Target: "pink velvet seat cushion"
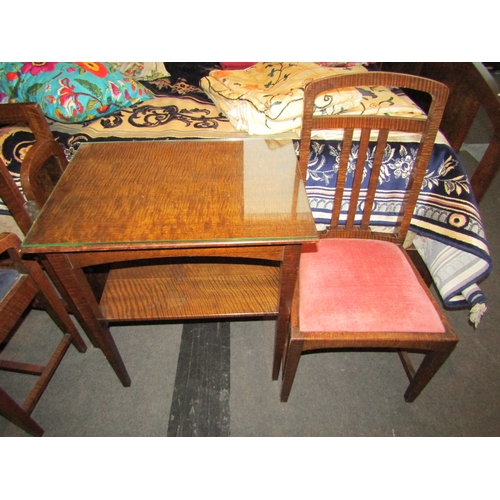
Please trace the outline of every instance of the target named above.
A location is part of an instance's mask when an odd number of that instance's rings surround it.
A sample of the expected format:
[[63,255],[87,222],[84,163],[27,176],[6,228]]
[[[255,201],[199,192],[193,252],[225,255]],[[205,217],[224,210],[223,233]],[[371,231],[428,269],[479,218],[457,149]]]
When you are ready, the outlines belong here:
[[401,249],[392,243],[374,240],[333,238],[320,240],[318,244],[303,245],[299,270],[300,282],[300,331],[389,332],[444,332],[444,328],[437,312],[427,296]]

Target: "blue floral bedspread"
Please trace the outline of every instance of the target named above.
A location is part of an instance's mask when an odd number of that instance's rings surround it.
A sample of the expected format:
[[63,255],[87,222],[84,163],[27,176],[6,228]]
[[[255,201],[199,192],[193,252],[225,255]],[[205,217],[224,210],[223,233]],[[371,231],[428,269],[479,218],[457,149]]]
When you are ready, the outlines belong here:
[[[415,236],[413,242],[429,269],[445,305],[451,308],[469,306],[484,312],[486,305],[486,298],[477,284],[490,273],[492,263],[481,217],[464,168],[454,151],[447,144],[436,144],[433,153],[412,220],[411,229]],[[374,209],[373,226],[389,226],[394,224],[402,199],[402,188],[406,185],[416,154],[417,144],[409,142],[387,144]],[[332,140],[312,140],[306,186],[314,219],[319,226],[329,224],[331,215],[340,150],[340,142]],[[358,145],[354,142],[348,166],[351,178],[357,157]],[[365,173],[370,169],[373,156],[373,147],[370,146],[365,165]],[[363,183],[366,187],[369,176],[365,174]],[[295,142],[297,154],[299,143]],[[365,200],[361,195],[359,204]],[[472,313],[471,320],[477,324]]]

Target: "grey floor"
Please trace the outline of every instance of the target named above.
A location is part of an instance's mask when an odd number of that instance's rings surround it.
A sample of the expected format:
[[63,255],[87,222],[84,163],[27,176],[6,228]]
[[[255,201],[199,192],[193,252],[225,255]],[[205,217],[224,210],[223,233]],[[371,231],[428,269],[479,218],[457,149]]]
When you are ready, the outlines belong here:
[[[448,311],[447,315],[461,340],[451,357],[416,401],[410,404],[404,402],[403,396],[407,380],[397,355],[382,353],[326,353],[303,356],[288,403],[279,403],[279,383],[271,380],[272,347],[274,330],[274,321],[247,321],[230,323],[229,423],[227,436],[357,436],[361,437],[426,436],[500,436],[500,344],[499,340],[500,306],[498,287],[499,270],[495,265],[492,273],[482,285],[489,301],[489,310],[476,330],[469,324],[467,310]],[[112,332],[132,379],[131,387],[123,388],[99,349],[91,348],[83,355],[71,347],[31,416],[45,429],[45,436],[167,436],[183,326],[177,325],[112,326]],[[58,339],[59,333],[43,311],[33,310],[27,317],[9,348],[15,356],[17,350],[27,350],[35,356],[42,356],[50,342]],[[498,225],[500,201],[500,175],[482,202],[481,210],[494,263],[500,256],[500,231]],[[473,156],[482,150],[481,142],[487,133],[479,124],[468,140],[469,146],[462,156],[466,165],[474,165]],[[26,376],[18,386],[19,375],[0,372],[0,384],[19,398],[26,392],[29,380]],[[0,436],[28,436],[23,431],[0,417]]]

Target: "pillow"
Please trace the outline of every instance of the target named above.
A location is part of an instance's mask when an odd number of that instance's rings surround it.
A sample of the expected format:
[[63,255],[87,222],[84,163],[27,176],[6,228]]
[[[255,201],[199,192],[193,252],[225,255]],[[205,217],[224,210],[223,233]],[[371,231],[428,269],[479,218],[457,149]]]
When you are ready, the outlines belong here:
[[170,77],[170,73],[167,71],[163,62],[108,62],[104,64],[109,65],[129,77],[133,78],[133,79],[149,81],[164,78]]
[[128,107],[153,97],[152,93],[141,84],[112,67],[103,63],[68,62],[48,63],[18,62],[1,64],[0,73],[0,92],[7,94],[10,102],[35,102],[39,104],[46,117],[62,122],[78,123],[92,120],[112,113],[124,107]]

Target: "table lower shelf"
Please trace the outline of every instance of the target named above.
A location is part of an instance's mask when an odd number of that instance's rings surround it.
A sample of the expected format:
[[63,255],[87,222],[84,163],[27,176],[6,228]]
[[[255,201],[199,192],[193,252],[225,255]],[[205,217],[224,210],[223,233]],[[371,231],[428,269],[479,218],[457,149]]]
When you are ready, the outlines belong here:
[[136,321],[258,316],[276,315],[278,311],[279,297],[280,268],[276,263],[272,264],[221,263],[217,262],[203,263],[197,262],[127,267],[110,270],[100,302],[100,306],[104,319],[111,321]]

